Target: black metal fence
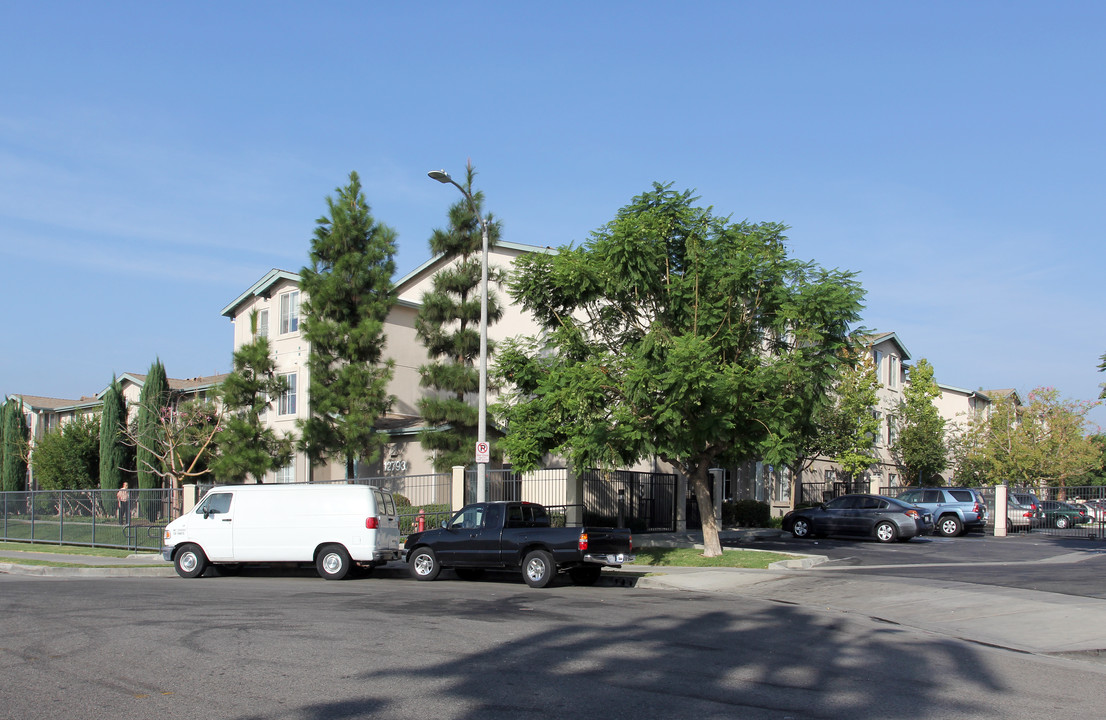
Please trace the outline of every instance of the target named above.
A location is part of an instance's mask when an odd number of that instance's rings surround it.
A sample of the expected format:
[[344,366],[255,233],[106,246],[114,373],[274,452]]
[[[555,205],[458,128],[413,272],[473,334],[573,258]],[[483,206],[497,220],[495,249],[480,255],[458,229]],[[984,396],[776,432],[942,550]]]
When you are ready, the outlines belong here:
[[631,471],[604,471],[592,469],[581,473],[586,524],[626,527],[638,532],[674,532],[676,528],[677,512],[677,479],[674,474]]
[[125,502],[118,499],[116,490],[45,490],[10,492],[0,492],[0,540],[22,542],[79,545],[155,551],[161,547],[164,526],[181,514],[183,497],[181,489],[129,489]]

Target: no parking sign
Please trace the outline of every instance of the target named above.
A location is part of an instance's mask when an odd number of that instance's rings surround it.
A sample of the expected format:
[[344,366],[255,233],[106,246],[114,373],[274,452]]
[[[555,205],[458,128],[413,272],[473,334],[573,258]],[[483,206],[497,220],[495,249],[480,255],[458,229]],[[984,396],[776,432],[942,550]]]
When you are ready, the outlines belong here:
[[475,463],[490,463],[490,447],[489,443],[485,441],[486,442],[477,442],[475,446]]

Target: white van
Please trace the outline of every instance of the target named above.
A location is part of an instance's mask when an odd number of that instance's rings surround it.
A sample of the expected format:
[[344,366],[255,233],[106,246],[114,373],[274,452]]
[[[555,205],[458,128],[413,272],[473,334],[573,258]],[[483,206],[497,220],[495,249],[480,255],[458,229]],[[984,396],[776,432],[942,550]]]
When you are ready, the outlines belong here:
[[218,486],[209,491],[192,511],[171,522],[165,529],[162,553],[163,559],[174,562],[178,575],[188,578],[201,576],[210,564],[234,566],[251,562],[281,562],[314,563],[320,576],[333,580],[345,578],[354,562],[369,569],[400,557],[398,520],[395,503],[390,492],[371,485],[344,484],[269,484]]

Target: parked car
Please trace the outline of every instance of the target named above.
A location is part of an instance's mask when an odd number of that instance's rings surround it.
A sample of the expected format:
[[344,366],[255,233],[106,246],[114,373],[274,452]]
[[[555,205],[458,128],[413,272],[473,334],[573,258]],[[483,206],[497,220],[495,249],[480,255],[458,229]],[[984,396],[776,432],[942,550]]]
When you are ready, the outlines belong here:
[[980,492],[973,488],[918,488],[909,490],[899,495],[899,499],[905,502],[922,508],[933,516],[937,533],[946,537],[954,537],[973,529],[984,529],[990,512],[985,500]]
[[453,568],[461,579],[475,579],[487,569],[521,570],[523,580],[533,588],[543,588],[551,584],[559,572],[566,572],[575,585],[593,585],[599,578],[603,567],[617,567],[633,561],[631,532],[626,529],[586,527],[554,527],[548,512],[542,505],[526,502],[486,502],[467,505],[438,528],[410,534],[405,542],[406,558],[412,576],[418,580],[433,581],[443,568]]
[[1087,500],[1085,501],[1078,501],[1073,504],[1086,510],[1088,516],[1088,520],[1092,522],[1102,522],[1106,521],[1106,502],[1099,500]]
[[1034,493],[1028,492],[1016,491],[1009,493],[1009,500],[1030,508],[1033,514],[1033,521],[1040,520],[1043,516],[1040,506],[1040,501]]
[[874,537],[881,542],[906,541],[914,537],[929,534],[932,530],[932,515],[917,507],[901,500],[880,495],[852,494],[838,497],[826,503],[789,512],[783,518],[781,527],[797,538],[816,537],[822,535],[856,535]]
[[1007,528],[1011,530],[1026,529],[1030,528],[1036,516],[1036,511],[1029,506],[1018,504],[1011,497],[1007,504]]
[[1052,501],[1041,501],[1040,505],[1044,523],[1059,529],[1067,528],[1079,524],[1088,522],[1086,512],[1066,502]]

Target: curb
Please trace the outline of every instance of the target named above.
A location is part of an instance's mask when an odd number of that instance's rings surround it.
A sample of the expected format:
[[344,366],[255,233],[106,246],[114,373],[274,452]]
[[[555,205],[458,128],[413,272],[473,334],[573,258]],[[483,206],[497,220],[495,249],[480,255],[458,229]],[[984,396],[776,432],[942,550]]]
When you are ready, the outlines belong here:
[[175,572],[172,566],[158,567],[61,567],[23,564],[19,563],[0,563],[0,573],[15,575],[59,577],[175,577]]

